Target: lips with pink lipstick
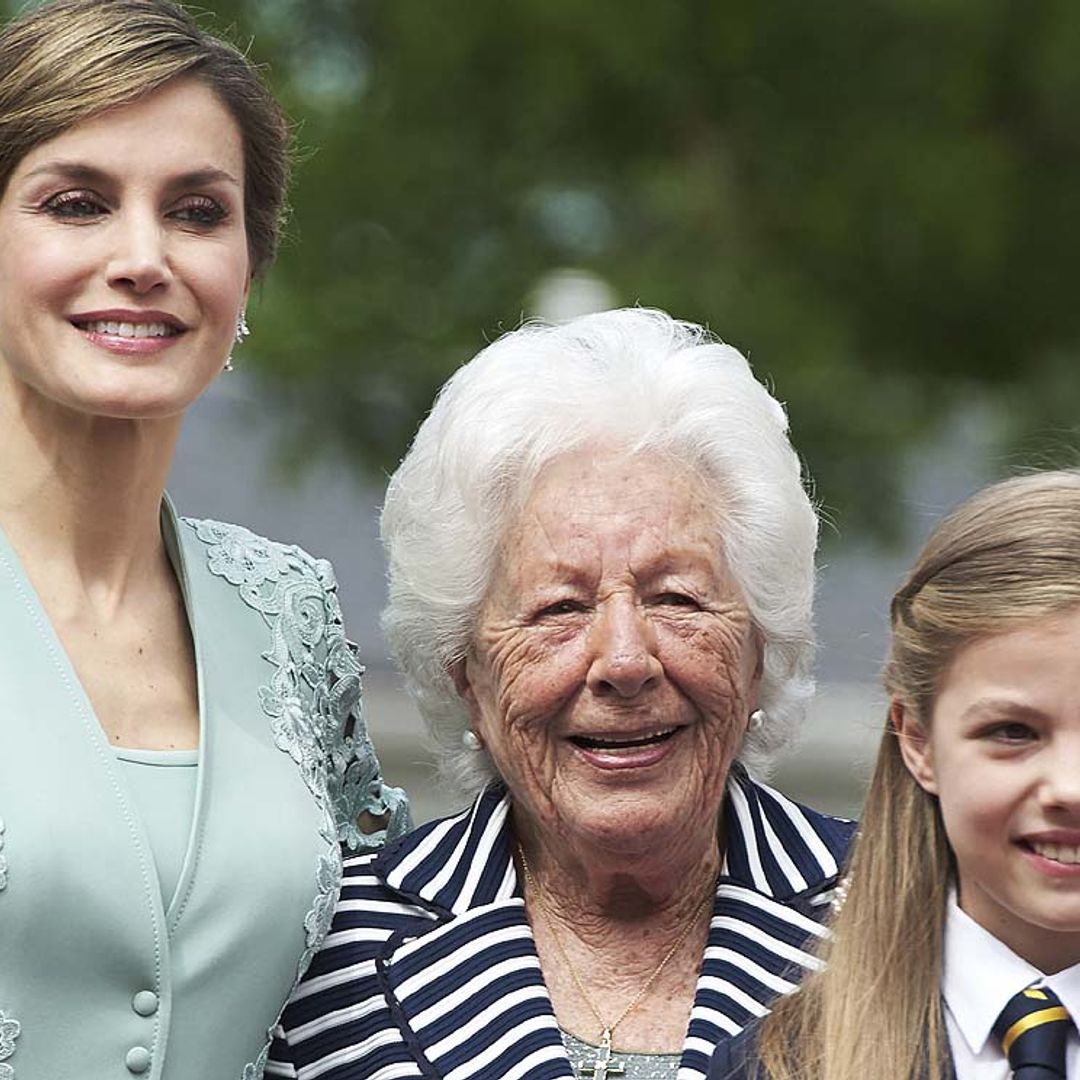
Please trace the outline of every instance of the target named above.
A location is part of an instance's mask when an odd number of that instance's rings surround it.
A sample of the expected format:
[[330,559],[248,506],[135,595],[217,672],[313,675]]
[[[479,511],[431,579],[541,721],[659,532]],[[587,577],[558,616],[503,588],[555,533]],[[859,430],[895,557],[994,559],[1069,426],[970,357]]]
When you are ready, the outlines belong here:
[[154,310],[111,309],[77,314],[69,319],[70,323],[93,343],[112,352],[137,355],[153,354],[166,348],[187,329],[183,322],[169,313]]

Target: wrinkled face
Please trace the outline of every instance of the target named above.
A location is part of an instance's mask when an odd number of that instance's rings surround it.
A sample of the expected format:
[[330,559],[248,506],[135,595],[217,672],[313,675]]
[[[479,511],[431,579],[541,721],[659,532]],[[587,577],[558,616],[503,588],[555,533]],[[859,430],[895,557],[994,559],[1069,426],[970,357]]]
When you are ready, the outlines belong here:
[[510,528],[459,684],[470,707],[473,726],[511,790],[521,826],[584,846],[625,852],[652,851],[665,842],[713,842],[728,769],[740,745],[757,692],[760,648],[744,603],[717,548],[718,518],[705,503],[701,485],[657,457],[581,452],[558,458],[541,476],[518,521]]
[[242,137],[235,121],[213,92],[194,78],[180,78],[138,101],[88,119],[29,152],[17,165],[0,202],[0,375],[9,387],[83,413],[120,417],[154,417],[179,413],[208,386],[228,356],[248,288],[249,264],[244,222]]
[[938,796],[945,829],[956,857],[960,905],[970,916],[1028,961],[1049,974],[1080,960],[1080,609],[971,643],[960,651],[947,671],[933,710],[928,736],[912,724],[901,744],[909,767],[923,788]]

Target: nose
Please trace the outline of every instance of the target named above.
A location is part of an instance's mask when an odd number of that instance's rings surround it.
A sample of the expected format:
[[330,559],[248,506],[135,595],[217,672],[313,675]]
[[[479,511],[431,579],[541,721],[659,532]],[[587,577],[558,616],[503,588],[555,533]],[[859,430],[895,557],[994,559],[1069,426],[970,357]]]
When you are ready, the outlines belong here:
[[600,605],[590,635],[591,658],[586,683],[595,694],[631,698],[659,682],[663,669],[658,656],[655,632],[650,623],[631,598],[611,598]]
[[1080,815],[1080,736],[1067,740],[1059,740],[1046,756],[1046,768],[1042,790],[1042,798],[1045,807],[1069,811],[1075,815]]
[[166,239],[163,229],[155,214],[133,211],[125,215],[117,215],[114,233],[114,245],[110,256],[107,273],[110,284],[140,295],[144,295],[169,282],[172,276],[168,257]]

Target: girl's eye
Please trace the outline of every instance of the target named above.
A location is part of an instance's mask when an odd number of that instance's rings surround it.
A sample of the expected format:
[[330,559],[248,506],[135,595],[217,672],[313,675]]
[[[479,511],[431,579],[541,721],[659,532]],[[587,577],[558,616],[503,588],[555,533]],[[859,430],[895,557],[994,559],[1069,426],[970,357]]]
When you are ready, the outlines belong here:
[[172,216],[178,220],[198,227],[209,228],[217,225],[224,221],[228,214],[224,207],[214,199],[200,196],[191,198],[187,200],[173,212]]
[[992,729],[989,734],[998,741],[1008,744],[1022,744],[1033,740],[1037,735],[1029,725],[1019,722],[1002,723]]
[[85,191],[67,191],[51,197],[43,205],[43,209],[55,218],[74,220],[84,220],[98,217],[105,213],[107,209],[102,199],[93,193]]

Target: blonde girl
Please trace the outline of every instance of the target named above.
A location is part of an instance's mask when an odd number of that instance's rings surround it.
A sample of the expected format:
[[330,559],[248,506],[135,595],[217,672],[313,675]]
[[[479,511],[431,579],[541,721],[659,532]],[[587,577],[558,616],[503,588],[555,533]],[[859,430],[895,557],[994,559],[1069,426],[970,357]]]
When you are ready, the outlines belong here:
[[[849,871],[847,898],[831,923],[835,935],[822,954],[827,965],[761,1023],[753,1042],[744,1039],[715,1058],[711,1077],[756,1075],[778,1080],[945,1080],[991,1080],[1015,1075],[992,1025],[999,1007],[1024,987],[1053,988],[1066,1009],[1080,998],[1080,576],[1080,471],[1056,471],[1024,476],[990,486],[969,499],[938,526],[891,605],[892,643],[884,678],[891,706]],[[1076,1028],[1062,1024],[1068,1070],[1035,1075],[1076,1077],[1078,1062]]]

